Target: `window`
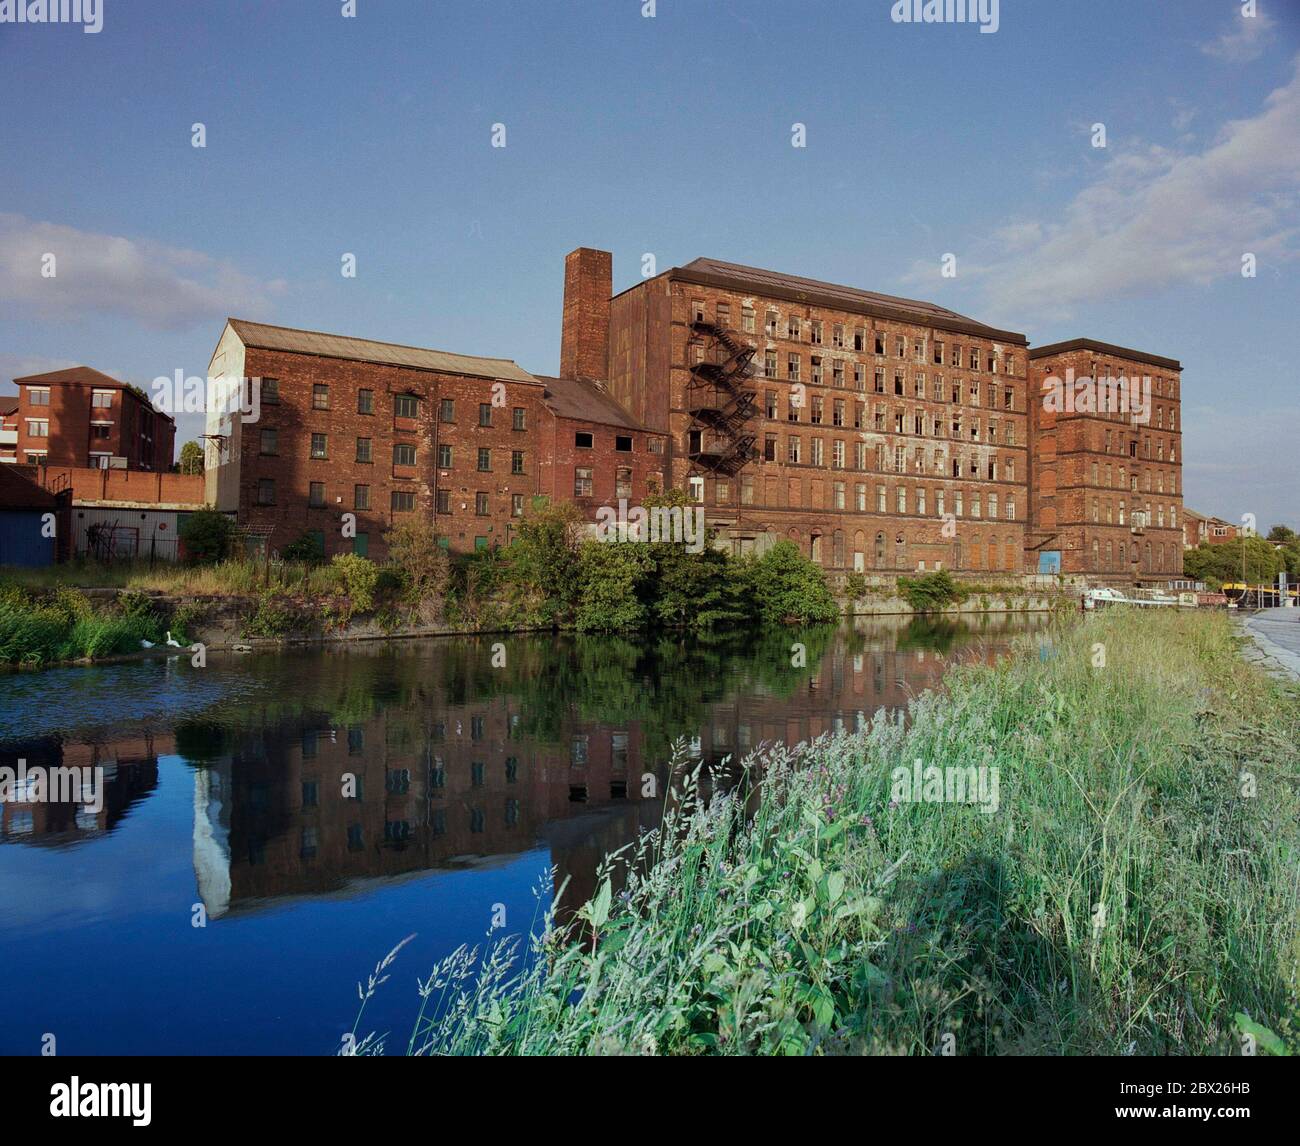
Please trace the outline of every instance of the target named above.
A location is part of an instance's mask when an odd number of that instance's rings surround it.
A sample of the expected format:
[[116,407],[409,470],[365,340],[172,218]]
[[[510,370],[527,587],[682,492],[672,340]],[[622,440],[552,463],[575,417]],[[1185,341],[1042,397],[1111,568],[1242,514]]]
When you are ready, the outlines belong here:
[[263,428],[260,432],[260,453],[263,455],[276,455],[278,452],[278,430],[273,428]]
[[391,494],[391,509],[395,512],[409,512],[415,509],[415,495],[414,491],[394,490]]
[[393,450],[393,464],[403,466],[414,466],[416,462],[416,446],[409,443],[396,443]]
[[746,333],[753,333],[755,329],[755,312],[752,306],[742,306],[741,317],[742,331]]
[[524,451],[520,450],[514,450],[511,454],[511,471],[512,475],[523,475],[525,472],[525,466]]
[[357,437],[356,442],[356,461],[359,463],[371,463],[373,459],[372,454],[372,438]]
[[373,390],[369,389],[359,389],[357,399],[357,413],[364,415],[368,415],[373,414],[374,394]]
[[416,396],[407,394],[399,394],[394,396],[394,413],[396,417],[413,419],[418,417],[419,400]]
[[326,410],[330,409],[330,399],[329,386],[325,384],[313,384],[312,405],[314,409]]
[[309,485],[309,506],[314,507],[322,507],[325,503],[325,486],[323,482],[311,482]]
[[574,497],[589,497],[593,496],[594,485],[592,476],[593,472],[591,468],[575,468]]
[[280,400],[279,382],[278,378],[262,378],[260,385],[260,401],[264,404],[278,404]]
[[477,470],[480,472],[487,472],[491,471],[491,449],[486,447],[480,447],[477,451]]
[[776,462],[777,440],[776,434],[766,434],[764,444],[764,453],[763,458],[765,462]]
[[778,375],[778,361],[776,351],[765,351],[764,360],[764,378],[775,379]]
[[790,381],[798,381],[800,377],[801,361],[801,356],[797,354],[789,354],[787,361],[787,376]]
[[691,501],[696,504],[703,504],[704,498],[704,480],[702,476],[696,475],[688,478],[688,493]]
[[257,504],[261,506],[270,506],[275,504],[275,483],[274,479],[266,478],[258,479],[257,490]]
[[439,514],[445,514],[450,513],[450,495],[448,490],[444,489],[437,489],[435,496],[435,512]]
[[511,514],[515,517],[522,517],[524,513],[524,495],[520,494],[511,494]]
[[618,452],[632,452],[633,448],[633,440],[631,436],[624,436],[620,435],[615,437],[615,450]]
[[475,511],[477,516],[487,516],[489,513],[489,494],[484,491],[477,491],[475,497]]
[[316,459],[326,459],[328,456],[327,441],[327,435],[323,433],[312,433],[311,438],[311,458]]
[[491,427],[492,423],[492,407],[490,403],[479,403],[479,412],[478,425],[481,427]]
[[48,388],[28,387],[28,401],[30,405],[37,406],[48,406],[50,403],[50,392]]
[[443,469],[448,469],[452,468],[453,462],[453,447],[446,444],[440,444],[438,448],[438,468]]
[[633,471],[631,467],[616,467],[615,498],[631,498],[633,485]]
[[798,464],[801,459],[801,447],[800,438],[795,435],[791,435],[787,441],[787,462],[791,464]]
[[526,431],[526,408],[516,407],[513,410],[513,419],[512,428],[516,431]]
[[110,408],[112,404],[112,398],[113,392],[110,390],[92,390],[92,398],[91,405],[95,408]]
[[354,508],[358,510],[369,510],[370,506],[370,486],[365,484],[358,484],[354,486]]
[[440,400],[439,417],[440,421],[446,423],[454,423],[455,419],[455,406],[454,399],[445,398]]
[[28,436],[35,437],[49,437],[49,422],[45,419],[27,419],[27,430]]
[[91,423],[91,437],[94,439],[108,439],[111,435],[112,425],[109,423]]
[[810,341],[817,346],[823,344],[823,324],[820,320],[811,322],[811,332]]
[[594,435],[590,432],[575,432],[575,447],[590,449],[594,447]]

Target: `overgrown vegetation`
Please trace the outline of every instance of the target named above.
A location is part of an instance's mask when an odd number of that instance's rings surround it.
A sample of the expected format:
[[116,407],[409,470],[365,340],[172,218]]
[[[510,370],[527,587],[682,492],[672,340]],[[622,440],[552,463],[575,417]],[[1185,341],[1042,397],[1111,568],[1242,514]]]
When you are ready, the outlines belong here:
[[0,666],[35,667],[82,658],[104,657],[139,650],[142,639],[158,643],[167,627],[144,594],[125,594],[113,609],[96,611],[87,597],[73,588],[61,587],[49,594],[35,598],[17,586],[0,586]]
[[966,590],[952,576],[948,570],[939,570],[914,577],[899,577],[898,582],[898,592],[916,612],[925,613],[938,612],[950,604],[959,603],[966,595]]
[[207,508],[188,513],[180,528],[179,535],[189,562],[196,564],[212,564],[224,560],[229,554],[230,543],[234,528],[234,521],[226,514]]
[[[1026,655],[950,672],[945,693],[927,693],[911,705],[909,726],[878,716],[864,733],[763,751],[713,779],[678,771],[658,830],[605,859],[593,898],[562,926],[549,910],[532,936],[493,941],[484,953],[460,947],[423,981],[408,1054],[937,1054],[1236,1054],[1244,1032],[1257,1036],[1260,1054],[1298,1051],[1296,857],[1300,852],[1300,695],[1245,667],[1228,619],[1216,613],[1112,611],[1061,632],[1050,658]],[[923,765],[998,768],[1000,797],[992,815],[964,803],[899,801],[893,773]],[[362,1054],[384,1051],[384,1038],[364,1037],[361,1014],[354,1029]],[[363,992],[362,1009],[384,975],[381,971]]]

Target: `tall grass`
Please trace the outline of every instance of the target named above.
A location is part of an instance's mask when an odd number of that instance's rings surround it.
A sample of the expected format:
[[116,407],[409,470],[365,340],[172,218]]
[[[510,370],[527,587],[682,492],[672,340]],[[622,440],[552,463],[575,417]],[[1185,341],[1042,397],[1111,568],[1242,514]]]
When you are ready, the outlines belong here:
[[[1107,612],[1064,630],[1050,654],[952,670],[945,691],[914,702],[909,727],[878,716],[867,732],[763,749],[736,766],[730,783],[711,788],[695,773],[680,773],[661,828],[607,859],[577,922],[559,926],[552,907],[531,935],[455,952],[426,979],[407,1051],[416,1054],[751,1053],[1024,1054],[1239,1054],[1241,1032],[1260,1023],[1296,1047],[1300,701],[1296,695],[1243,665],[1229,621],[1219,614]],[[892,801],[891,771],[923,763],[999,768],[1000,804],[992,815],[968,805]]]
[[153,611],[95,611],[85,597],[74,590],[61,588],[48,598],[33,600],[10,586],[0,593],[0,666],[34,667],[89,657],[94,658],[140,650],[142,640],[160,641],[165,625]]

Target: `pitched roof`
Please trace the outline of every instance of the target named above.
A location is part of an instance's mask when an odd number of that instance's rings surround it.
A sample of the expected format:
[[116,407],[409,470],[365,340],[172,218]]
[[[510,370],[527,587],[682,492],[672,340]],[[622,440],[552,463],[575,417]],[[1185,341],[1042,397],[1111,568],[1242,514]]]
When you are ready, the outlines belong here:
[[54,385],[79,384],[105,388],[128,389],[127,385],[119,380],[87,366],[81,365],[50,372],[32,375],[14,379],[15,384]]
[[15,396],[0,397],[0,416],[6,416],[15,413],[19,405],[19,399]]
[[647,430],[604,388],[603,383],[536,375],[545,386],[544,401],[555,414],[560,417],[641,431]]
[[1122,347],[1088,338],[1078,338],[1071,340],[1032,348],[1028,356],[1033,359],[1084,349],[1115,357],[1144,362],[1172,370],[1181,371],[1182,367],[1178,360],[1154,355],[1146,352]]
[[11,509],[52,509],[58,504],[54,495],[45,489],[37,482],[26,477],[14,463],[0,464],[0,508]]
[[752,291],[756,295],[802,301],[898,321],[915,322],[996,340],[1027,344],[1026,335],[999,330],[934,303],[895,296],[708,258],[698,258],[682,267],[673,269],[668,273],[675,278],[697,283]]
[[232,318],[227,320],[246,347],[291,352],[478,377],[535,383],[539,380],[509,359],[473,356],[325,333],[271,325]]

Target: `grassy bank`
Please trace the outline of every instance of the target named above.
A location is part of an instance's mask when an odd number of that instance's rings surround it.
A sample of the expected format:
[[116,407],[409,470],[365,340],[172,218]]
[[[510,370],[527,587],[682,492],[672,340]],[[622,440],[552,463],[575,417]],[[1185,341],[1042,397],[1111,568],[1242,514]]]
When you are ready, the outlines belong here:
[[152,602],[141,594],[122,594],[111,608],[96,609],[84,595],[68,587],[34,597],[13,585],[0,586],[0,667],[38,667],[85,658],[101,658],[140,650],[142,640],[158,643],[166,632],[167,622],[155,612]]
[[[443,1054],[683,1053],[1236,1054],[1244,1032],[1254,1032],[1261,1053],[1296,1048],[1300,701],[1242,663],[1229,620],[1220,614],[1108,612],[1064,630],[1050,658],[1026,654],[996,666],[954,669],[947,692],[917,701],[909,728],[877,719],[868,733],[769,750],[736,767],[730,790],[707,793],[688,775],[668,798],[663,829],[606,861],[595,898],[582,908],[580,931],[547,925],[530,943],[504,939],[481,954],[462,949],[433,971],[422,990],[411,1042],[363,1040],[361,1049]],[[901,801],[891,775],[918,760],[927,765],[997,768],[999,800],[991,815],[976,805]]]

